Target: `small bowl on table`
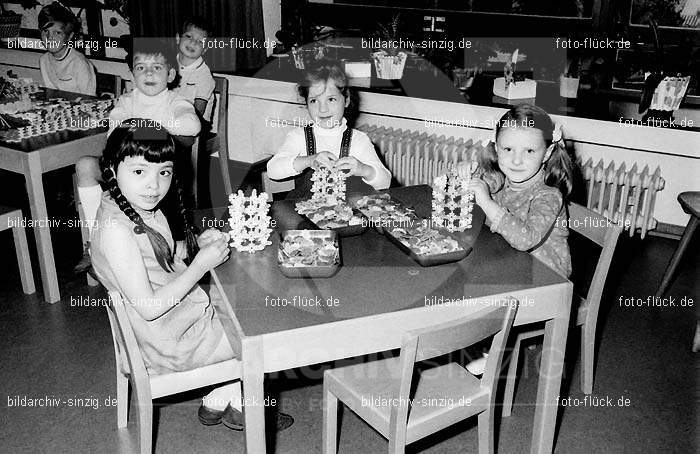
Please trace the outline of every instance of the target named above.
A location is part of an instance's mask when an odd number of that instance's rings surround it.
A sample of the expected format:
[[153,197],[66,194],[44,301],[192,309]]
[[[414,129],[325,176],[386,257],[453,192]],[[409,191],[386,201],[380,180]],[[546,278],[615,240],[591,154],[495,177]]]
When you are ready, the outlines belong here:
[[331,230],[284,230],[279,233],[280,237],[278,255],[278,265],[283,275],[290,278],[323,278],[332,277],[338,270],[341,264],[338,232]]

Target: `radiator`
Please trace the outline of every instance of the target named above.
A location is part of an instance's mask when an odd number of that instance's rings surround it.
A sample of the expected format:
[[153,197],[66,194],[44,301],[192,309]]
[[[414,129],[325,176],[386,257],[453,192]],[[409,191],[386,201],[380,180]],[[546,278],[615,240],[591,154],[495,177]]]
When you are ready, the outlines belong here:
[[377,148],[385,163],[398,183],[405,186],[424,184],[431,184],[434,178],[454,168],[457,163],[475,158],[475,153],[486,144],[478,141],[458,139],[413,131],[373,125],[360,125],[356,128],[366,133]]
[[661,178],[659,166],[651,175],[647,165],[639,172],[636,162],[628,171],[624,162],[618,166],[612,161],[606,166],[602,159],[596,165],[591,158],[582,166],[582,174],[587,186],[587,208],[605,216],[628,229],[630,237],[640,228],[641,238],[645,237],[647,231],[655,228],[657,223],[653,216],[656,194],[665,187],[665,180]]
[[[375,145],[387,166],[399,184],[404,185],[431,184],[434,178],[452,169],[458,162],[474,159],[476,154],[487,142],[459,139],[414,131],[374,125],[360,125],[356,128],[366,133]],[[657,167],[652,175],[646,165],[640,173],[636,163],[628,171],[624,163],[617,167],[613,161],[606,166],[602,160],[595,164],[590,158],[582,167],[582,173],[586,184],[587,204],[588,208],[618,223],[628,229],[631,237],[639,228],[643,239],[648,231],[656,227],[656,221],[653,216],[656,193],[664,188],[665,183]]]

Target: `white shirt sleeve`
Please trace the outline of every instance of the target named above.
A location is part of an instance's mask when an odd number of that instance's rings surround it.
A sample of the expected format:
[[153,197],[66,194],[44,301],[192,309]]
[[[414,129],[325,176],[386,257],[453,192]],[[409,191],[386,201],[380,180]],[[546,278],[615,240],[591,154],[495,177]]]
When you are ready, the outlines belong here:
[[169,132],[174,135],[187,136],[196,136],[200,131],[201,125],[193,105],[183,98],[175,100],[171,105],[172,111],[172,123],[165,125]]
[[204,77],[197,83],[195,91],[195,99],[201,99],[205,100],[209,102],[212,96],[213,92],[215,88],[215,82],[211,74],[208,70]]
[[133,92],[132,93],[126,94],[119,97],[114,108],[110,112],[109,116],[108,137],[116,127],[124,120],[134,117],[133,104],[132,100]]
[[95,70],[93,66],[87,58],[80,54],[80,57],[75,58],[71,72],[75,80],[77,92],[94,96],[96,93],[96,79]]
[[283,144],[277,153],[268,161],[267,166],[268,177],[275,180],[279,180],[298,175],[300,173],[294,169],[293,164],[296,157],[306,155],[306,146],[304,138],[303,129],[298,128],[289,132]]
[[44,87],[51,89],[57,89],[56,85],[52,82],[48,70],[48,63],[49,65],[48,57],[48,53],[44,53],[40,58],[40,69],[43,81]]
[[370,180],[363,179],[363,181],[378,190],[389,188],[391,181],[391,174],[381,161],[377,155],[374,146],[366,134],[360,131],[354,130],[351,145],[350,155],[362,163],[370,166],[375,169],[375,176]]

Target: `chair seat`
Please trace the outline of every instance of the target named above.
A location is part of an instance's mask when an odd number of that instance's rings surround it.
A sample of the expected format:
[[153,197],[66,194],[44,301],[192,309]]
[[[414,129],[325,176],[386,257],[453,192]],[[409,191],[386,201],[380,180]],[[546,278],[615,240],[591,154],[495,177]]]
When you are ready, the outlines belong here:
[[679,194],[677,199],[684,211],[689,214],[696,217],[700,217],[700,191],[687,191]]
[[[410,443],[433,433],[441,427],[445,427],[462,420],[483,410],[488,403],[488,391],[481,388],[480,380],[475,377],[455,362],[428,369],[423,371],[419,379],[408,418],[406,442]],[[400,383],[399,370],[399,358],[390,358],[326,371],[324,378],[335,395],[356,413],[386,437],[390,434],[389,424],[391,409],[391,401],[398,391]],[[436,421],[440,421],[440,427],[435,427]]]
[[213,364],[204,366],[191,370],[160,375],[150,375],[151,393],[153,399],[178,393],[214,384],[221,383],[232,380],[241,376],[241,362],[237,359],[232,359]]

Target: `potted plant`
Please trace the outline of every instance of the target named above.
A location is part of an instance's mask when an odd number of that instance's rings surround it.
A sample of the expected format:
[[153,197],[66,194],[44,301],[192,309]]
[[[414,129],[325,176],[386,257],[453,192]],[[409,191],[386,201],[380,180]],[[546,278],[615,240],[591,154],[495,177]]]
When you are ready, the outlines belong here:
[[403,72],[407,57],[407,53],[403,51],[399,45],[401,41],[399,32],[400,24],[400,14],[396,13],[388,24],[380,24],[378,30],[378,45],[379,50],[375,51],[372,55],[374,61],[377,77],[381,79],[399,79],[403,76]]
[[581,64],[581,58],[578,56],[574,56],[568,60],[567,66],[564,72],[560,77],[560,96],[566,98],[576,98],[579,86],[579,80]]

